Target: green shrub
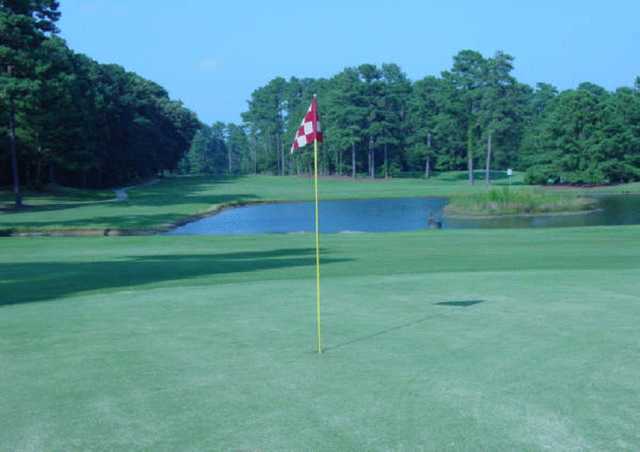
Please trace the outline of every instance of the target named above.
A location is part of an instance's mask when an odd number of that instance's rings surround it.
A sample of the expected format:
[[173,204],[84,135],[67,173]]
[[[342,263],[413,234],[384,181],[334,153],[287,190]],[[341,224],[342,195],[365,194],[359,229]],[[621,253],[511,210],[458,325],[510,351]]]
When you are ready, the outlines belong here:
[[555,169],[548,165],[534,165],[527,170],[525,176],[525,183],[529,185],[543,185],[552,184],[560,182],[560,179]]
[[557,212],[573,212],[593,209],[597,201],[591,199],[580,197],[572,193],[562,192],[556,192],[540,189],[525,189],[513,190],[505,186],[500,189],[494,188],[486,192],[453,196],[445,209],[447,213],[456,215],[481,216],[531,214]]

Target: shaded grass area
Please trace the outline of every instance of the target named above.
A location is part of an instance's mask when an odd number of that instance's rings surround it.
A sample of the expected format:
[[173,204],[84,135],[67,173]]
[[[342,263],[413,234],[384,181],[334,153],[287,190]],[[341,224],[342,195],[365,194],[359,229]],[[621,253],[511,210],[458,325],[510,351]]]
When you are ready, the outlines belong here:
[[322,237],[324,333],[327,352],[320,357],[313,353],[314,297],[313,237],[309,234],[243,237],[3,238],[0,256],[0,418],[0,445],[7,450],[181,449],[314,450],[504,450],[637,449],[640,444],[640,365],[637,359],[640,312],[640,226],[569,229],[482,231],[446,231],[393,234],[328,235]]
[[508,187],[494,188],[487,191],[462,195],[453,195],[445,209],[445,213],[455,216],[480,216],[525,215],[551,213],[566,213],[587,211],[597,208],[597,201],[573,192],[566,192],[537,189],[530,189],[514,190]]
[[[22,192],[23,200],[25,204],[23,212],[46,212],[54,210],[66,209],[106,202],[113,200],[115,196],[112,190],[83,190],[51,184],[43,191],[33,191],[29,190]],[[14,204],[15,198],[13,192],[7,187],[0,187],[0,214],[5,213],[21,213],[14,210]]]

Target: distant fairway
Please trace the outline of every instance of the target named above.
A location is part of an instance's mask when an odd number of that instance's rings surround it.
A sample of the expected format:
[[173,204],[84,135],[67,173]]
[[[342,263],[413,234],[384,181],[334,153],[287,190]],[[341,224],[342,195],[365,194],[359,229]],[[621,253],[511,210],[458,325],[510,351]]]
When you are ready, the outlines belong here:
[[605,228],[480,231],[427,231],[418,233],[326,235],[322,237],[324,327],[327,351],[322,357],[313,353],[313,242],[310,234],[245,237],[13,238],[0,239],[0,450],[257,450],[416,450],[635,450],[640,444],[640,227]]

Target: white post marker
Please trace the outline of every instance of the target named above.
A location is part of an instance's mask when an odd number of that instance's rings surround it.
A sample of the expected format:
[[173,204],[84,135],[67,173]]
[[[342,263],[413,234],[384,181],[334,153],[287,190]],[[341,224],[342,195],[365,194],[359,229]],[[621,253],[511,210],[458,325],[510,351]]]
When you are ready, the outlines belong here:
[[513,170],[510,168],[508,168],[506,173],[509,178],[509,185],[511,185],[512,180]]

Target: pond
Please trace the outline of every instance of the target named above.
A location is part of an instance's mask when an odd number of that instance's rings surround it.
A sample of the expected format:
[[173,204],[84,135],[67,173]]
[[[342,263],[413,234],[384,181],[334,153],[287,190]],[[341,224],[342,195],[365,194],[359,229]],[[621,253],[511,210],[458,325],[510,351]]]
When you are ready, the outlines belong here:
[[[601,210],[595,212],[566,215],[553,215],[522,217],[508,217],[485,219],[456,219],[443,217],[443,209],[447,202],[446,198],[411,198],[320,201],[320,228],[323,233],[388,232],[421,230],[429,228],[429,217],[441,221],[443,228],[457,229],[470,228],[507,228],[562,227],[640,224],[640,195],[609,195],[598,197]],[[269,233],[288,233],[309,232],[314,230],[314,206],[312,202],[287,202],[246,206],[225,210],[219,213],[187,224],[170,231],[170,235],[235,235]]]

